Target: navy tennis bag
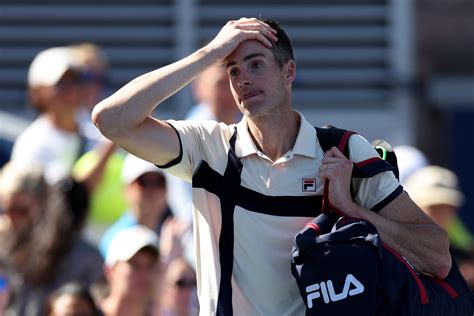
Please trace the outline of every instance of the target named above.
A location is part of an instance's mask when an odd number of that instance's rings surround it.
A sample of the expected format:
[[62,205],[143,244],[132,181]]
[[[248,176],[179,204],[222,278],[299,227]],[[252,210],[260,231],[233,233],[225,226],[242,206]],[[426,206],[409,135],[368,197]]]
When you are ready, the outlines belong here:
[[296,280],[302,297],[306,305],[306,315],[365,315],[410,315],[423,316],[474,315],[473,295],[454,262],[448,275],[444,280],[417,273],[403,257],[383,243],[375,227],[365,220],[343,217],[339,218],[334,214],[321,214],[295,237],[292,255],[292,273]]
[[[322,213],[311,222],[300,232],[294,238],[291,260],[291,271],[297,282],[301,296],[306,306],[306,315],[310,315],[393,316],[413,315],[420,316],[453,316],[474,315],[474,299],[470,289],[454,262],[447,278],[439,279],[417,273],[413,268],[402,256],[382,242],[376,228],[370,223],[364,220],[341,216],[342,213],[332,209],[327,197],[328,191],[326,182],[323,197]],[[372,144],[382,159],[376,159],[370,164],[354,165],[352,178],[370,177],[380,172],[391,170],[398,179],[398,171],[396,157],[390,145],[382,140]],[[324,128],[316,128],[319,142],[325,152],[335,145],[348,157],[347,141],[354,132],[328,126]]]

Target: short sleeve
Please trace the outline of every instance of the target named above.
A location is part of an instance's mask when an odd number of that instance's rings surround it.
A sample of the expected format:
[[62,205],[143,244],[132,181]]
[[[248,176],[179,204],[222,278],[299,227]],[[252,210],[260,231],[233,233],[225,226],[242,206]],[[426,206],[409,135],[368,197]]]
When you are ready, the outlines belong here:
[[[384,171],[370,178],[357,178],[353,179],[354,196],[355,202],[367,208],[375,211],[379,211],[381,207],[387,204],[401,193],[402,188],[392,171]],[[366,139],[359,135],[352,135],[349,140],[349,145],[350,159],[355,163],[359,163],[379,156],[377,152],[373,147]]]
[[227,160],[222,158],[226,157],[228,148],[228,140],[231,134],[231,130],[229,126],[225,124],[213,121],[167,120],[166,122],[174,128],[178,135],[181,147],[181,153],[177,159],[164,166],[159,166],[165,171],[187,182],[191,182],[193,173],[204,160],[210,164],[220,166],[224,163],[223,167],[225,168],[225,164]]

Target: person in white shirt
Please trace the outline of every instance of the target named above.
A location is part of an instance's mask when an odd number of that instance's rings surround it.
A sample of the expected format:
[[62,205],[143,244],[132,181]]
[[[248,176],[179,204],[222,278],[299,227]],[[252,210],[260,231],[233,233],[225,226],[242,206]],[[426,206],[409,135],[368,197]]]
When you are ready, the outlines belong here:
[[87,136],[77,119],[77,113],[81,105],[81,101],[84,97],[82,87],[82,71],[78,64],[77,55],[72,47],[53,47],[40,52],[34,58],[29,68],[27,81],[31,105],[38,111],[38,117],[16,138],[12,151],[11,160],[20,165],[38,164],[43,168],[46,180],[50,184],[56,184],[62,180],[72,176],[86,187],[90,195],[94,192],[100,180],[108,158],[116,146],[101,136],[109,144],[100,153],[96,163],[89,171],[79,176],[72,175],[73,166],[79,157],[90,147],[99,147],[95,138]]
[[[92,118],[104,135],[129,151],[192,183],[194,211],[193,215],[196,252],[198,292],[201,315],[304,315],[305,306],[290,272],[290,251],[293,237],[308,221],[319,213],[324,180],[329,180],[329,202],[348,216],[363,218],[375,225],[384,241],[410,261],[420,271],[440,277],[446,276],[451,266],[448,237],[445,232],[425,215],[403,190],[391,172],[384,172],[368,179],[353,181],[355,196],[351,198],[350,187],[353,164],[379,157],[371,145],[361,136],[351,136],[349,140],[350,160],[335,147],[324,153],[318,143],[315,129],[302,114],[293,110],[292,85],[296,75],[296,66],[290,41],[284,30],[274,21],[252,18],[243,18],[227,23],[210,43],[181,60],[136,78],[94,108]],[[213,122],[159,120],[150,116],[155,107],[197,77],[202,71],[216,64],[225,64],[233,96],[244,117],[237,125]],[[310,178],[315,185],[305,189],[301,182]]]
[[76,121],[76,113],[80,101],[79,75],[74,66],[74,56],[71,49],[66,47],[54,47],[40,52],[31,63],[28,74],[28,83],[30,100],[32,104],[39,112],[38,118],[24,131],[19,135],[14,144],[11,159],[21,164],[38,163],[44,168],[47,181],[51,184],[56,183],[69,175],[73,165],[80,154],[84,145],[80,135],[78,125]]

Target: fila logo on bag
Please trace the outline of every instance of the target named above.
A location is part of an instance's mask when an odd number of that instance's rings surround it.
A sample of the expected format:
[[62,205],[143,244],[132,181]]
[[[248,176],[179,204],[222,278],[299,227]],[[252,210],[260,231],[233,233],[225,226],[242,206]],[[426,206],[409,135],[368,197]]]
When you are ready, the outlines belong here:
[[302,179],[302,191],[305,192],[316,192],[316,179],[312,179],[306,178],[308,179]]
[[344,285],[340,294],[336,294],[334,289],[333,282],[329,280],[325,282],[324,281],[306,287],[307,298],[307,302],[308,308],[312,308],[314,306],[313,301],[321,297],[322,296],[323,300],[326,304],[343,300],[350,296],[354,296],[363,293],[365,288],[361,282],[355,278],[352,274],[347,274]]

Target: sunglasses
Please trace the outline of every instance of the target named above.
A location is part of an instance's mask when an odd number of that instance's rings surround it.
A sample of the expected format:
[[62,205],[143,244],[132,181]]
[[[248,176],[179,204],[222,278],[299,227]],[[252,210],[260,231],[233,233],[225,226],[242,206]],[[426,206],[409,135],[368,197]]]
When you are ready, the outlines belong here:
[[95,83],[103,85],[107,85],[109,83],[109,79],[106,75],[97,73],[92,71],[83,71],[82,73],[81,71],[79,78],[81,83]]
[[65,79],[61,79],[56,85],[55,88],[59,91],[68,90],[73,88],[77,88],[79,83],[77,80],[69,78]]
[[191,280],[189,280],[182,278],[184,279],[180,279],[176,280],[174,284],[179,288],[182,289],[187,288],[191,288],[195,287],[197,283],[195,279]]
[[136,181],[141,188],[159,188],[164,187],[165,183],[165,181],[163,178],[159,177],[138,177]]

